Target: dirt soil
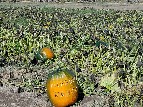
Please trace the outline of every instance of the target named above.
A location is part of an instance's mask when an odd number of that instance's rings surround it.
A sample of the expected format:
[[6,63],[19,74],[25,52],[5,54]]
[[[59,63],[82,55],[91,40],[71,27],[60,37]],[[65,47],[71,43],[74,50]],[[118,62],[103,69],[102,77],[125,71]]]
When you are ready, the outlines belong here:
[[38,3],[34,2],[36,3],[27,2],[11,3],[0,3],[0,5],[2,5],[9,6],[7,5],[16,6],[36,6],[45,7],[49,7],[64,8],[80,8],[78,9],[85,8],[91,8],[98,9],[102,9],[106,10],[107,9],[122,10],[122,11],[127,10],[143,10],[143,0],[139,0],[139,2],[138,3],[124,2],[117,2],[119,3],[113,2],[109,2],[103,3],[99,2],[93,3],[69,3],[71,2],[63,3]]
[[[7,87],[3,86],[5,87],[0,87],[0,107],[52,107],[52,106],[46,95],[45,95],[38,97],[37,97],[36,93],[31,92],[27,92],[17,93],[15,90],[18,88],[16,87]],[[109,105],[107,103],[103,102],[105,99],[105,98],[99,96],[93,95],[89,97],[84,97],[84,99],[80,102],[81,103],[76,106],[81,107],[92,107],[90,106],[99,107],[103,107],[104,104],[104,107],[109,107]]]
[[133,4],[129,3],[124,2],[120,3],[89,3],[85,4],[81,3],[69,3],[61,4],[63,3],[59,4],[53,4],[49,5],[49,6],[61,8],[91,8],[98,9],[102,9],[106,10],[107,9],[122,10],[143,10],[143,2],[141,3],[135,3]]
[[[15,85],[17,84],[22,83],[23,79],[22,77],[29,78],[37,76],[43,78],[43,82],[46,78],[44,73],[44,70],[37,71],[33,71],[27,72],[25,70],[16,68],[0,68],[0,107],[52,107],[52,106],[45,92],[39,95],[39,92],[34,92],[28,91],[25,89],[21,90],[23,91],[18,91],[22,89],[18,86]],[[106,9],[125,10],[143,10],[143,3],[136,3],[132,4],[123,2],[121,3],[94,3],[96,4],[90,3],[86,4],[78,3],[64,3],[57,4],[59,3],[44,3],[44,5],[41,3],[35,3],[33,4],[29,3],[25,2],[27,3],[22,3],[24,5],[41,6],[54,7],[62,8],[60,7],[67,8],[89,8],[102,9]],[[100,107],[102,106],[107,107],[111,106],[109,104],[109,97],[105,96],[101,96],[93,95],[88,97],[84,96],[79,102],[76,106],[81,107]],[[18,5],[17,3],[13,4],[0,3],[0,5],[7,6],[7,5],[20,6],[21,4],[20,2]],[[13,74],[11,73],[14,72]]]

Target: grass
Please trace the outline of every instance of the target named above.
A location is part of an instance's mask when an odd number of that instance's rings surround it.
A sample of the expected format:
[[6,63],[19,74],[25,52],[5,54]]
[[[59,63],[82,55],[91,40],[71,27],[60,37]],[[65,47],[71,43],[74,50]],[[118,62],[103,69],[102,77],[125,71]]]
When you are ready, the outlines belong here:
[[[40,8],[36,7],[0,7],[0,43],[0,59],[1,59],[0,63],[1,67],[11,65],[15,65],[21,67],[29,69],[30,67],[45,68],[52,70],[47,70],[47,74],[59,66],[65,66],[72,70],[76,73],[76,76],[78,83],[83,90],[84,95],[89,96],[95,94],[107,95],[111,95],[114,101],[113,106],[117,105],[123,107],[134,107],[136,103],[142,106],[143,100],[142,85],[143,79],[143,60],[142,56],[143,52],[142,46],[143,48],[143,31],[142,27],[143,23],[143,11],[135,11],[137,10],[129,11],[101,10],[87,9],[71,9],[49,8],[44,7]],[[54,52],[56,56],[55,61],[48,60],[45,62],[38,62],[37,64],[33,63],[34,56],[34,52],[38,51],[43,47],[51,47]],[[26,77],[24,87],[40,86],[40,81],[36,79],[30,82]],[[98,86],[100,90],[96,90]]]

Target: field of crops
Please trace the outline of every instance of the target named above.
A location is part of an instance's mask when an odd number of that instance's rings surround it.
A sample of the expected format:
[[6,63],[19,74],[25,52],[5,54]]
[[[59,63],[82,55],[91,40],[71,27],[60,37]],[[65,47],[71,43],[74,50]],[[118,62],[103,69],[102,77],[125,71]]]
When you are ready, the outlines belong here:
[[[84,96],[99,95],[105,95],[111,97],[110,105],[115,107],[134,107],[137,103],[138,107],[143,106],[143,59],[142,55],[143,53],[143,11],[132,10],[132,11],[103,10],[87,9],[89,8],[79,9],[73,9],[51,8],[41,7],[43,8],[35,7],[26,6],[22,7],[0,7],[0,65],[1,69],[11,66],[15,66],[20,69],[24,69],[31,74],[38,72],[39,69],[44,69],[43,74],[47,74],[51,72],[59,66],[67,67],[75,72],[78,83]],[[43,76],[35,77],[23,77],[21,82],[14,82],[14,84],[15,86],[19,86],[23,88],[27,91],[38,90],[34,88],[39,86],[39,93],[45,94],[44,83],[48,77],[41,77]],[[56,56],[54,60],[39,61],[35,60],[35,53],[44,47],[50,47],[54,52],[55,56]],[[9,84],[13,83],[12,81],[17,81],[15,80],[10,80],[6,82],[1,78],[0,82],[4,84]],[[78,105],[79,102],[74,105]]]

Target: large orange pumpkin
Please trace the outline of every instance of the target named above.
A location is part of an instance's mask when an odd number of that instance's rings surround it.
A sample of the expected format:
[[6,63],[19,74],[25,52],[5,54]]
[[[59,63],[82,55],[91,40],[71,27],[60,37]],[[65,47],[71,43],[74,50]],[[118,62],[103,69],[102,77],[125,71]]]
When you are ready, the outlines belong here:
[[59,69],[53,72],[54,73],[49,74],[49,78],[48,78],[46,86],[47,90],[47,93],[52,104],[56,107],[65,107],[73,104],[77,101],[78,95],[78,86],[74,76],[73,72],[66,69]]

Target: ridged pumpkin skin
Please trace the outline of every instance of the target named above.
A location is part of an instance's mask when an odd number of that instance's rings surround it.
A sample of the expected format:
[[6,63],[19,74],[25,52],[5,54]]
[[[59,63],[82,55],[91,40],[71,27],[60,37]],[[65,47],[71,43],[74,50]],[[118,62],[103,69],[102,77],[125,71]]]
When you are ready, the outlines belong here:
[[56,107],[65,107],[73,104],[77,101],[78,95],[78,88],[77,83],[74,77],[74,74],[70,71],[65,69],[63,70],[58,70],[55,72],[51,73],[47,81],[46,87],[47,89],[47,93],[52,104]]

